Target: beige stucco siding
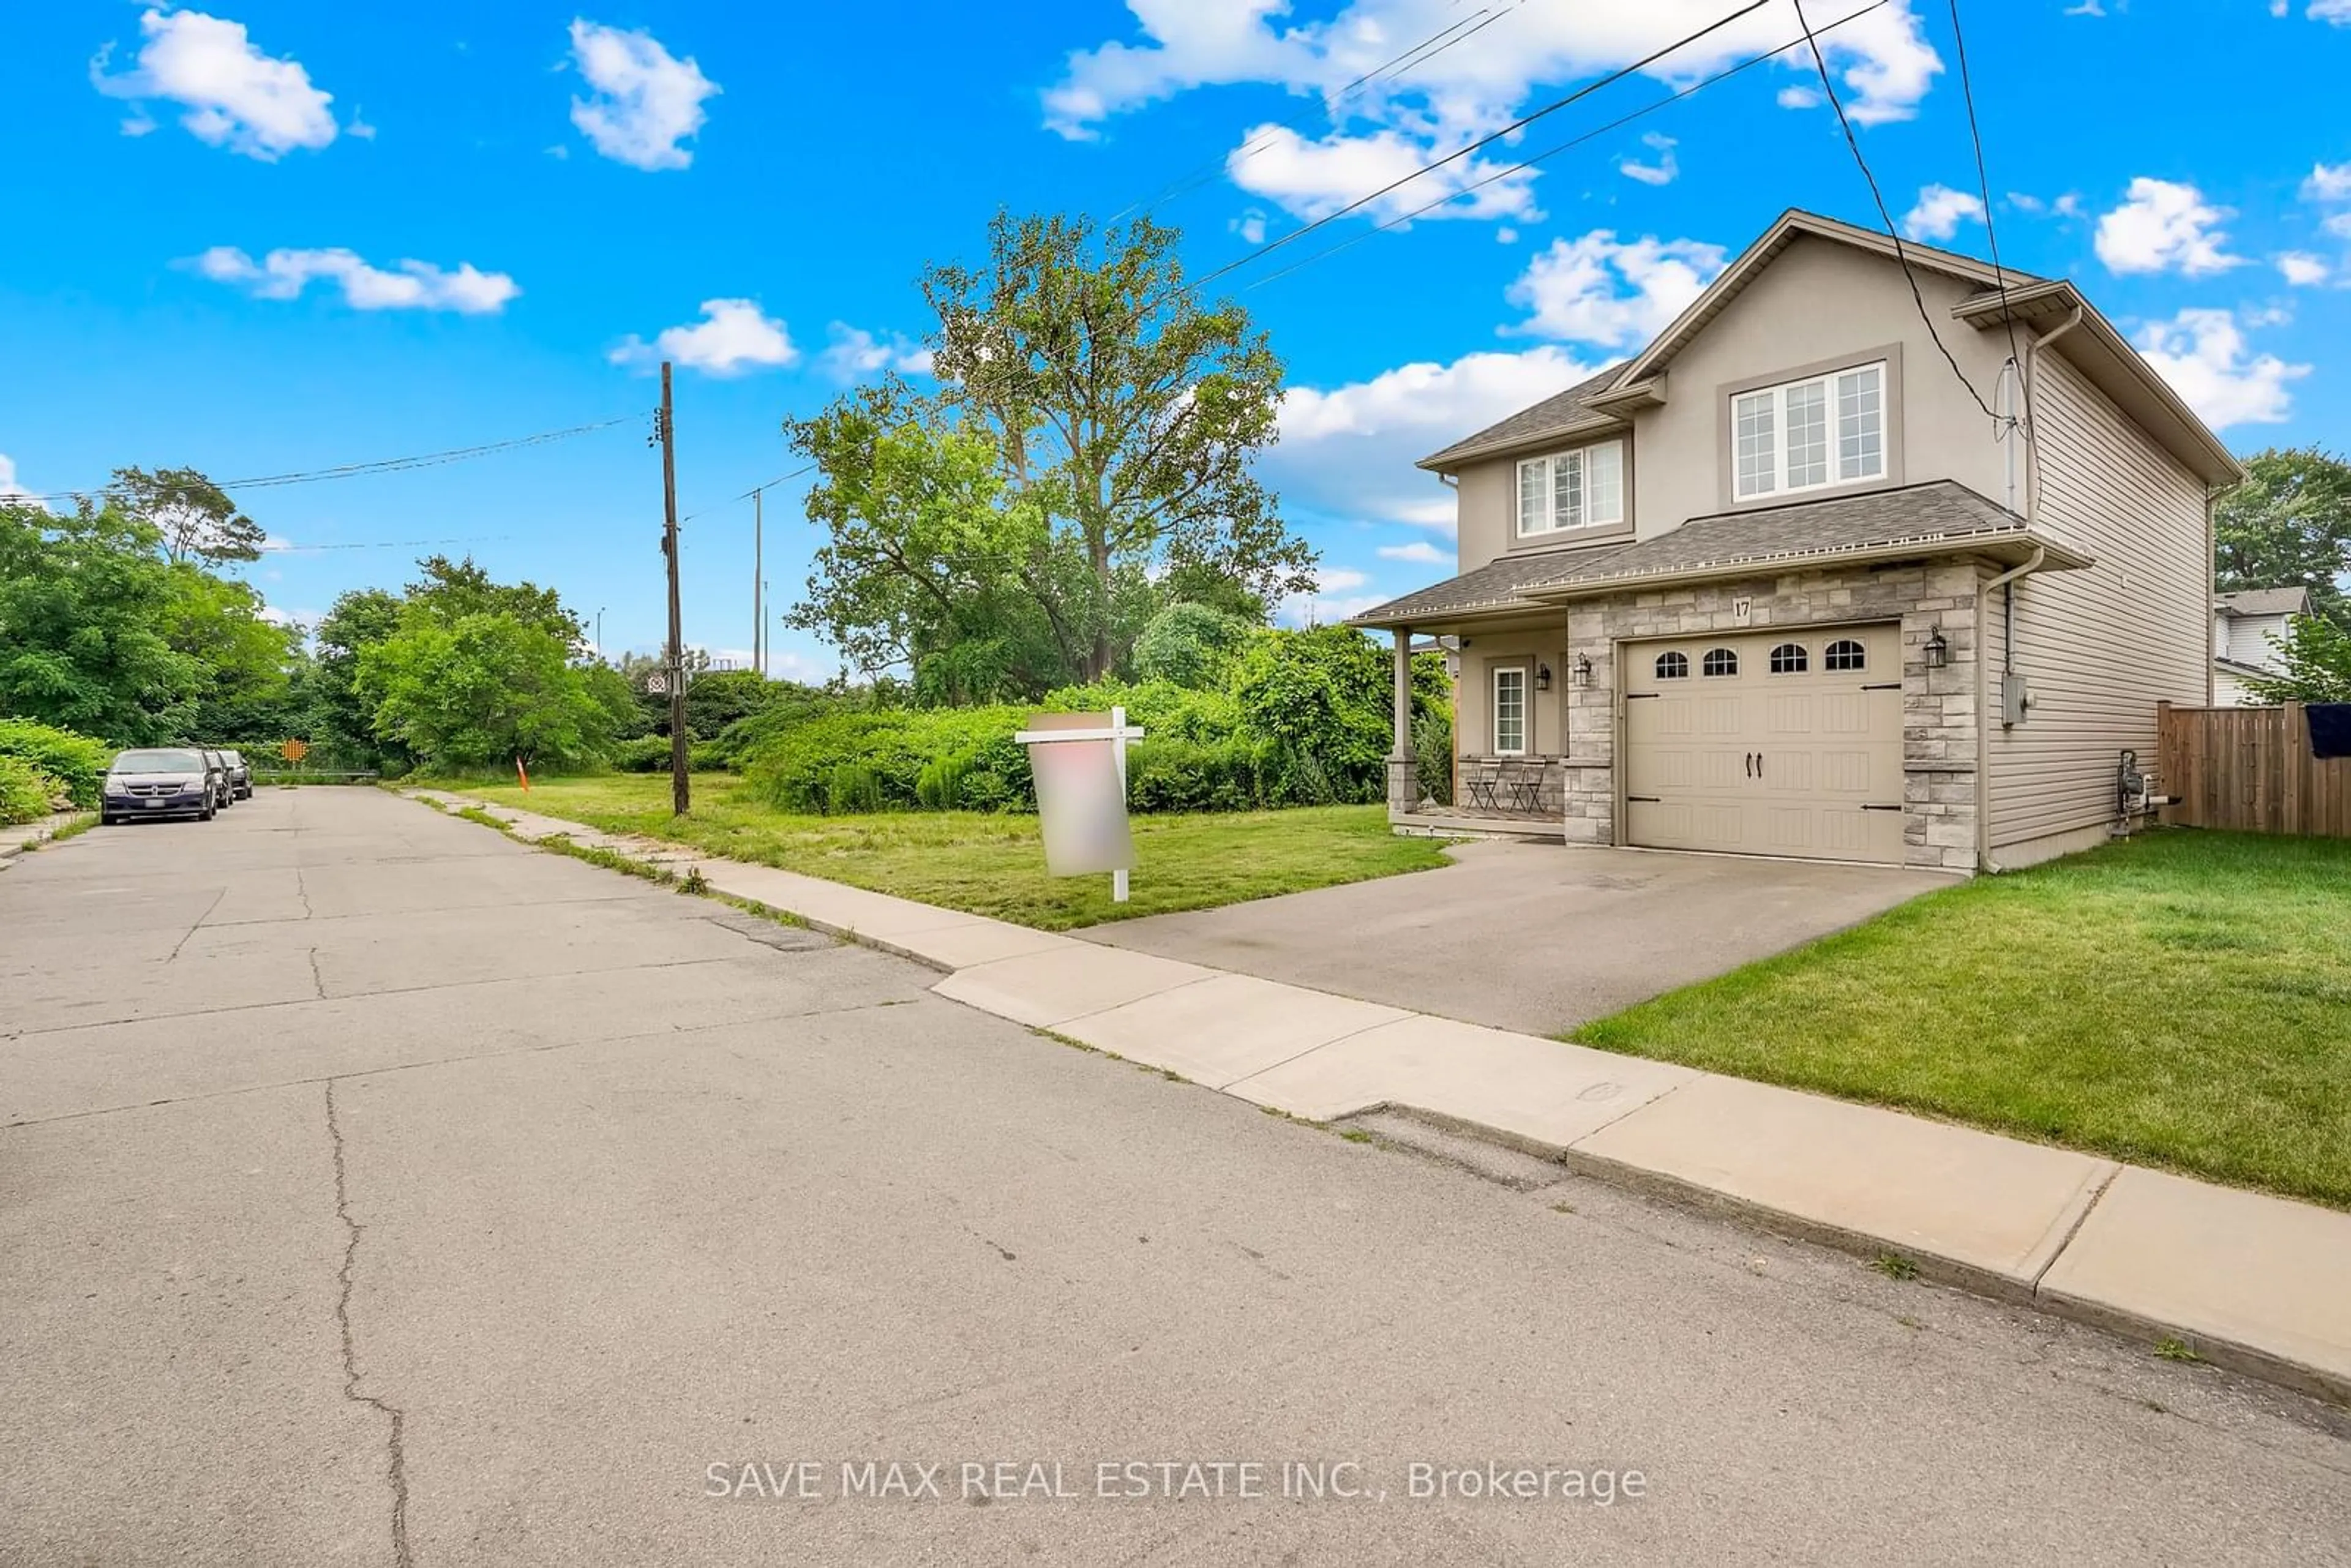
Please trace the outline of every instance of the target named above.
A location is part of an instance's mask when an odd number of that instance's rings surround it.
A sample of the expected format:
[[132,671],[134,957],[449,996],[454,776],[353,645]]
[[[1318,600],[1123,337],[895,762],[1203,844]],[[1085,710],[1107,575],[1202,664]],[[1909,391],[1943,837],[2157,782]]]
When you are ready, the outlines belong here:
[[1551,692],[1536,691],[1531,677],[1529,683],[1532,730],[1528,756],[1557,757],[1563,754],[1564,720],[1566,713],[1565,630],[1563,625],[1547,631],[1471,634],[1461,654],[1456,713],[1456,748],[1460,757],[1493,756],[1490,708],[1491,671],[1497,664],[1519,663],[1531,671],[1538,665],[1548,665],[1553,677]]
[[1991,849],[2095,829],[2114,817],[2117,754],[2130,747],[2150,767],[2156,755],[2156,703],[2199,705],[2206,701],[2210,636],[2206,491],[2199,482],[2053,351],[2043,351],[2035,366],[2034,423],[2038,435],[2037,523],[2097,560],[2090,570],[2034,575],[2015,585],[2014,662],[2029,684],[2032,701],[2026,723],[2007,729],[1998,723],[2002,632],[2001,599],[1996,591],[1983,616],[1992,710],[1986,728]]
[[[1886,350],[1889,362],[1889,461],[1886,485],[1952,478],[1995,501],[2005,502],[2005,461],[1989,419],[1955,378],[1922,322],[1901,269],[1887,259],[1821,239],[1801,236],[1771,263],[1674,359],[1667,374],[1667,403],[1634,414],[1627,467],[1635,537],[1646,541],[1696,517],[1729,510],[1724,449],[1729,389],[1863,360]],[[1460,471],[1458,507],[1460,570],[1473,570],[1521,545],[1515,538],[1516,455],[1468,465]],[[1984,400],[1991,401],[2007,349],[2006,338],[1951,322],[1947,312],[1972,287],[1922,269],[1918,284],[1949,346]],[[1537,548],[1557,548],[1556,537],[1533,541]],[[1562,447],[1601,437],[1585,436],[1556,443]]]

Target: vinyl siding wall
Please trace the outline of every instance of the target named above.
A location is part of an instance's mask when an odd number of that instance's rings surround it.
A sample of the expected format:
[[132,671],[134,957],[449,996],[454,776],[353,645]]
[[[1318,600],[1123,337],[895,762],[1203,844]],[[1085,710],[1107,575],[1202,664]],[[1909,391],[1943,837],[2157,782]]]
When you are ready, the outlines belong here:
[[2039,433],[2038,523],[2057,538],[2096,558],[2088,570],[2037,573],[2015,584],[2015,668],[2027,678],[2032,702],[2026,722],[2011,729],[1999,725],[1999,684],[2003,631],[2001,594],[1996,590],[1984,608],[1988,680],[1989,841],[1997,861],[2013,866],[2079,845],[2113,819],[2118,753],[2131,747],[2148,767],[2156,755],[2156,703],[2199,706],[2206,702],[2211,642],[2206,490],[2196,477],[2125,416],[2053,350],[2036,361],[2034,423]]

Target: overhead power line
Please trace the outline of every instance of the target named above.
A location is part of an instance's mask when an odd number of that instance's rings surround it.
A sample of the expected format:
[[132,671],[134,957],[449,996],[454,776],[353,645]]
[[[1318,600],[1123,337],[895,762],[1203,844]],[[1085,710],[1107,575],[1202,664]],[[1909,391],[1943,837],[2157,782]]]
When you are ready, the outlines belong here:
[[[212,482],[225,491],[249,490],[403,472],[467,461],[574,438],[642,418],[641,414],[629,414],[604,421],[465,447],[329,467]],[[13,496],[7,498],[19,501],[72,501],[86,496],[102,496],[110,486],[102,485],[82,490]]]
[[1792,0],[1814,62],[1823,89],[1836,116],[1849,149],[1871,193],[1908,285],[1920,319],[1956,378],[1987,417],[1997,421],[1999,416],[1974,386],[1937,329],[1897,226],[1839,97],[1815,32],[1804,16],[1803,0]]
[[[1476,191],[1538,165],[1560,154],[1609,134],[1802,46],[1801,36],[1775,48],[1759,53],[1594,129],[1552,146],[1413,210],[1386,220],[1252,282],[1249,288],[1262,287],[1383,233],[1391,232]],[[1892,0],[1873,0],[1869,5],[1818,29],[1823,36],[1889,4]]]
[[2011,311],[2005,269],[2001,262],[1993,214],[1993,203],[1987,172],[1985,153],[1973,97],[1970,73],[1958,0],[1949,0],[1949,7],[1962,95],[1973,152],[1991,257],[1998,276],[1998,288],[2012,360],[2018,363],[2022,374],[2022,359],[2013,315]]

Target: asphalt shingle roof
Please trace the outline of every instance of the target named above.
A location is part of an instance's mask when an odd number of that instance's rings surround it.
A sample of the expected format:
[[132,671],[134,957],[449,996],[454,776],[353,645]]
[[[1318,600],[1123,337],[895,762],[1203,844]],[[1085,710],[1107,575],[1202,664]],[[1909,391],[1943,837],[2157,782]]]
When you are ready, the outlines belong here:
[[1589,397],[1608,388],[1624,366],[1620,362],[1570,388],[1511,415],[1420,460],[1420,466],[1439,467],[1459,455],[1539,438],[1548,433],[1574,423],[1586,413],[1585,402]]
[[1760,569],[1813,558],[1830,558],[1910,544],[1940,546],[1955,551],[1996,538],[2025,539],[2028,528],[2022,518],[1955,482],[1945,480],[1896,489],[1698,517],[1653,539],[1610,548],[1560,550],[1505,558],[1353,617],[1353,624],[1380,626],[1467,612],[1536,608],[1572,591],[1635,584],[1752,565]]
[[2216,594],[2215,606],[2227,614],[2246,616],[2308,613],[2309,591],[2304,586],[2293,586],[2243,591]]

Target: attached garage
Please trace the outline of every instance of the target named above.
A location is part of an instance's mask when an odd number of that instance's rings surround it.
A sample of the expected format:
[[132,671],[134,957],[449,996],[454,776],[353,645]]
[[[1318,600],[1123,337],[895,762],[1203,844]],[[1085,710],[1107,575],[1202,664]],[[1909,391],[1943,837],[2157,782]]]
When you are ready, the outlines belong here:
[[1649,847],[1898,863],[1905,862],[1904,697],[1900,624],[1808,626],[1623,643],[1625,841]]

